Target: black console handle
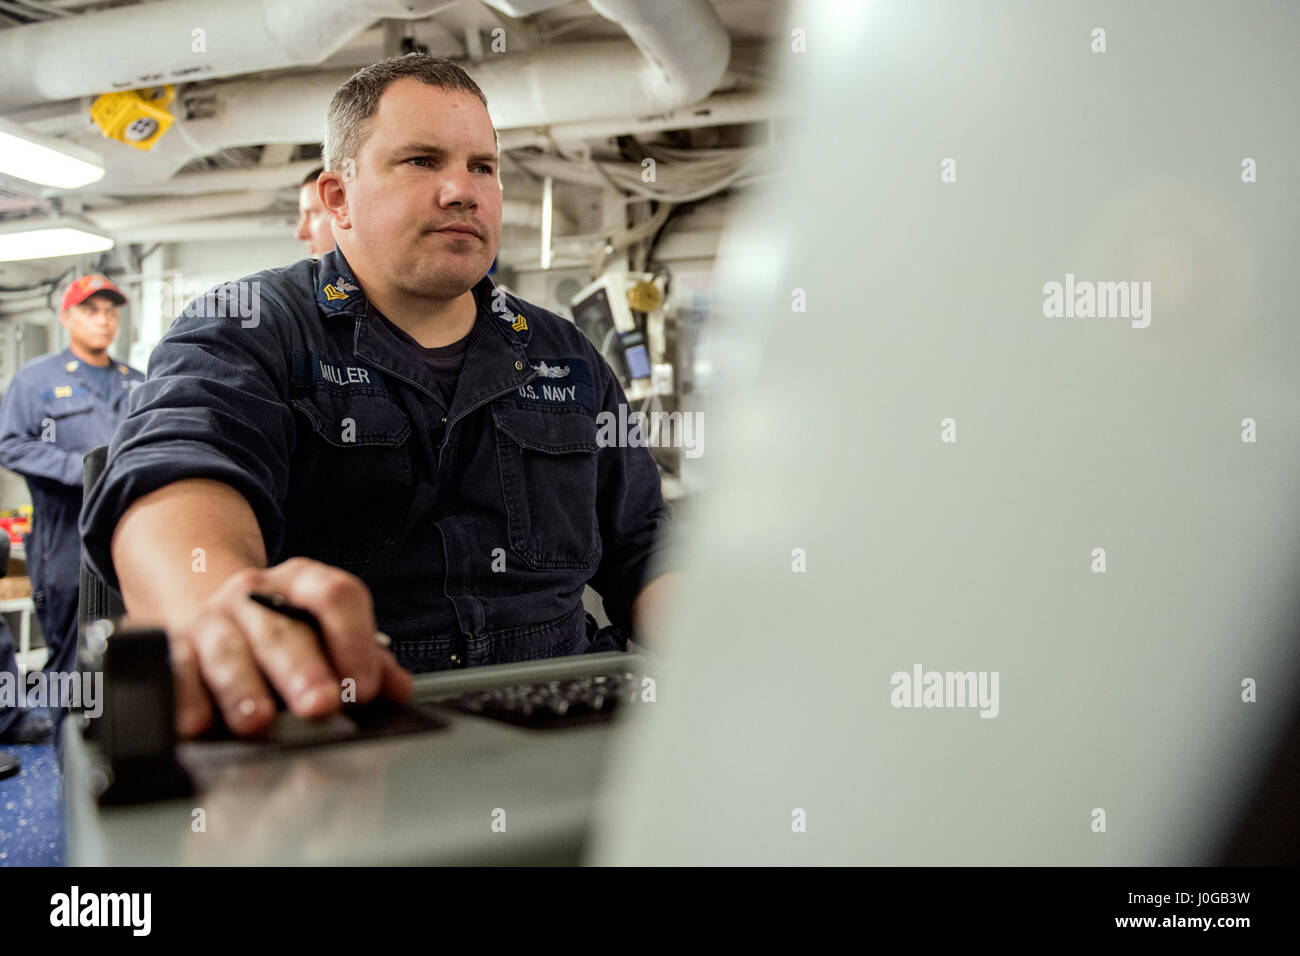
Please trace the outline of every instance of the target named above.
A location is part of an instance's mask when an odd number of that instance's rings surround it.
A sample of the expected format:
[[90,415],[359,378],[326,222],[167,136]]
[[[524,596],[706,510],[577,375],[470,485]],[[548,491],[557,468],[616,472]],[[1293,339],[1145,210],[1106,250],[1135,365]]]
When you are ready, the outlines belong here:
[[193,780],[177,760],[173,684],[168,639],[163,629],[116,629],[106,643],[102,659],[105,698],[104,711],[98,722],[97,740],[107,764],[109,780],[107,788],[98,796],[101,805],[134,803],[186,796],[194,793]]

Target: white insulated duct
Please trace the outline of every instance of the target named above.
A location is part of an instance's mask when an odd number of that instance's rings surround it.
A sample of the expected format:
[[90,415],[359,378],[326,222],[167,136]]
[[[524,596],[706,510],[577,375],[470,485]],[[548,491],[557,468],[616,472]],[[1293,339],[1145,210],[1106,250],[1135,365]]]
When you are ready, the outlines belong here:
[[[622,24],[624,17],[633,40],[586,43],[463,64],[486,93],[493,121],[499,130],[547,126],[670,112],[704,99],[725,73],[729,58],[729,37],[707,0],[661,0],[646,8],[626,0],[598,0],[600,12]],[[118,161],[111,153],[109,173],[92,190],[109,193],[167,181],[189,160],[226,148],[267,143],[319,142],[324,133],[324,118],[331,97],[352,71],[330,71],[306,76],[288,76],[266,80],[237,80],[215,86],[218,110],[213,118],[176,122],[152,153]],[[190,0],[162,0],[150,9]],[[366,0],[365,10],[381,5],[379,0]],[[94,141],[93,134],[80,141]]]
[[[499,130],[544,126],[663,113],[687,107],[705,98],[726,70],[729,46],[725,30],[721,32],[722,48],[696,47],[701,58],[669,80],[663,71],[650,69],[633,44],[619,40],[584,44],[463,64],[487,96],[492,120]],[[235,80],[218,86],[218,116],[185,122],[182,135],[195,155],[207,155],[225,148],[274,142],[297,143],[320,141],[323,136],[325,115],[331,98],[353,71],[331,71],[266,80]],[[703,9],[717,21],[706,0],[684,0]]]
[[[643,56],[637,79],[645,97],[665,110],[696,102],[713,91],[726,67],[729,54],[729,37],[709,2],[693,0],[588,0],[598,14],[622,27]],[[483,0],[490,6],[512,17],[521,18],[564,4],[568,0]]]
[[[183,242],[249,239],[292,239],[296,214],[255,214],[266,208],[273,197],[265,196],[261,200],[241,194],[237,196],[203,196],[132,204],[121,208],[85,212],[83,216],[111,233],[117,241],[124,243]],[[540,228],[542,213],[541,203],[523,200],[506,200],[503,204],[502,225]],[[557,229],[573,230],[573,223],[564,216],[556,219]],[[238,216],[231,213],[253,213]]]
[[[321,61],[379,17],[419,19],[449,4],[435,0],[228,0],[214,17],[212,4],[186,0],[163,1],[0,31],[0,106],[190,79],[203,79]],[[536,136],[542,128],[590,135],[604,123],[610,136],[632,117],[664,118],[667,128],[711,92],[727,70],[730,41],[708,0],[659,0],[651,6],[632,0],[590,0],[599,13],[624,27],[632,40],[586,43],[463,64],[485,91],[496,127]],[[174,175],[189,160],[235,146],[320,141],[329,100],[352,70],[335,70],[313,74],[226,82],[214,87],[218,113],[211,118],[177,122],[154,150],[144,154],[128,149],[108,151],[109,174],[87,192],[199,194],[216,191],[269,190],[295,185],[315,162]],[[228,215],[265,209],[264,198],[209,197],[148,203],[147,213],[108,209],[91,214],[123,242],[176,241],[275,235],[287,227],[284,217]],[[542,208],[531,201],[507,200],[502,223],[537,227]],[[70,52],[112,46],[116,55],[100,59],[71,56]],[[723,112],[749,117],[757,104],[728,102]],[[192,30],[203,28],[206,53],[194,53]],[[81,138],[103,147],[103,139],[90,132]],[[535,0],[529,12],[557,4]]]
[[45,100],[59,100],[113,91],[224,77],[259,71],[319,63],[379,18],[422,19],[451,4],[443,0],[221,0],[162,0],[0,30],[0,112]]
[[654,4],[640,0],[588,0],[597,13],[621,26],[645,58],[637,77],[647,97],[665,110],[696,102],[711,93],[724,73],[729,62],[730,44],[726,30],[707,0],[655,0]]
[[51,309],[55,308],[45,296],[34,295],[30,296],[7,298],[0,298],[0,314],[7,318],[30,312],[38,312],[48,313]]
[[593,139],[603,139],[618,135],[650,134],[666,130],[688,129],[709,126],[756,123],[792,113],[794,109],[771,95],[749,92],[716,94],[698,102],[665,112],[563,123],[537,128],[521,127],[500,132],[501,150],[518,149],[533,146],[547,148],[552,140],[561,143]]
[[[658,113],[685,107],[706,97],[726,70],[730,41],[707,0],[664,0],[665,9],[675,7],[682,21],[658,20],[653,30],[642,20],[632,24],[641,38],[636,45],[620,40],[575,45],[463,64],[485,93],[493,121],[499,130]],[[319,141],[323,137],[325,114],[333,94],[353,72],[345,70],[265,80],[236,80],[218,86],[218,116],[175,124],[195,155],[206,155],[225,148],[274,142],[298,143]],[[669,59],[664,52],[673,45],[673,30],[698,29],[696,38],[682,42],[692,57]],[[653,64],[637,51],[653,53]]]
[[105,230],[119,235],[132,228],[201,219],[209,219],[237,213],[261,212],[271,206],[276,200],[275,192],[229,192],[192,197],[131,203],[122,207],[83,211],[82,215]]
[[[599,139],[623,133],[654,133],[662,130],[758,122],[789,113],[793,108],[767,95],[755,93],[724,93],[674,111],[638,117],[626,116],[533,128],[523,127],[501,131],[500,137],[502,150],[549,145],[551,138],[561,143],[587,139]],[[142,194],[179,196],[222,192],[272,190],[298,186],[304,176],[321,163],[313,159],[278,165],[178,174],[163,182],[128,182],[115,175],[109,181],[109,189],[97,184],[83,191],[88,194],[102,192],[120,195]],[[593,170],[592,184],[601,182]],[[184,157],[178,153],[172,163]]]
[[118,180],[112,190],[82,190],[89,195],[99,192],[111,192],[122,195],[139,194],[162,195],[196,195],[224,192],[277,190],[299,186],[306,175],[321,164],[320,160],[310,159],[274,166],[252,166],[247,168],[214,170],[176,175],[164,182],[129,184]]
[[117,239],[122,242],[145,244],[167,242],[227,241],[253,239],[292,240],[296,215],[243,215],[213,220],[135,225],[117,232]]
[[355,71],[343,70],[259,80],[234,80],[221,84],[217,89],[217,115],[210,118],[191,120],[183,124],[183,133],[194,155],[209,155],[225,148],[272,143],[309,143],[322,141],[326,115],[332,96]]
[[570,0],[482,0],[488,5],[516,19],[520,19],[551,8],[564,5]]

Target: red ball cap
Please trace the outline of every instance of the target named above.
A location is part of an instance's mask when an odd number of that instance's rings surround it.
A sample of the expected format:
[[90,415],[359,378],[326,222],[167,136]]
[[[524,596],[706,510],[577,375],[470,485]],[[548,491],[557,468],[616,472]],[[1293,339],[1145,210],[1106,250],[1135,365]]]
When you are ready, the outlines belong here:
[[66,290],[62,300],[61,310],[80,304],[92,295],[103,292],[115,297],[119,306],[126,302],[127,298],[116,285],[102,275],[90,274],[81,277],[73,281]]

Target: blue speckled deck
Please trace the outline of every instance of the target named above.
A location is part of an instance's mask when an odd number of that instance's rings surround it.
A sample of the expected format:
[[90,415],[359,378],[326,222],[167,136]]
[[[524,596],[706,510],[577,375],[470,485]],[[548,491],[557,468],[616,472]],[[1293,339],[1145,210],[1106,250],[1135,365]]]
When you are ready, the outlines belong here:
[[0,744],[0,749],[11,754],[21,761],[22,767],[18,775],[0,781],[0,866],[62,866],[66,860],[62,780],[57,749],[53,742],[39,745]]

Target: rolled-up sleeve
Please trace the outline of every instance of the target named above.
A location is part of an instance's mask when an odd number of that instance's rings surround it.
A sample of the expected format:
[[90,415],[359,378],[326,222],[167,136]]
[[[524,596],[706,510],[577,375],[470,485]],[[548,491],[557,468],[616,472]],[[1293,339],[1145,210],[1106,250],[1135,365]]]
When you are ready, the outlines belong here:
[[[627,634],[631,634],[631,608],[636,598],[650,580],[667,570],[666,560],[670,553],[671,511],[663,500],[658,469],[647,447],[628,447],[622,442],[615,446],[598,448],[598,482],[597,505],[603,557],[589,584],[600,594],[609,621]],[[624,392],[608,366],[601,362],[606,376],[602,399],[602,414],[613,416],[612,421],[619,422],[619,406],[627,403]]]
[[262,284],[258,325],[246,328],[238,317],[234,291],[229,284],[215,288],[189,305],[161,341],[151,357],[147,379],[132,392],[129,414],[113,438],[105,471],[86,496],[80,523],[88,561],[104,582],[119,587],[110,552],[112,534],[120,518],[135,500],[167,485],[184,479],[209,479],[228,484],[248,501],[258,521],[268,556],[277,552],[284,534],[284,508],[294,431],[293,418],[287,399],[288,364],[287,331],[288,311]]

